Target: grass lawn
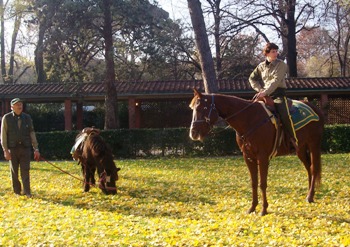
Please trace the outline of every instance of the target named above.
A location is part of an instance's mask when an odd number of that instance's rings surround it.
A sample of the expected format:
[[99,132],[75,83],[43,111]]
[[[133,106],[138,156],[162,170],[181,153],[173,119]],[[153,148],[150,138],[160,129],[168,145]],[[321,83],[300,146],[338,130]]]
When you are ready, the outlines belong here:
[[[255,214],[246,214],[251,202],[250,178],[246,167],[241,157],[208,158],[189,158],[126,160],[117,161],[118,167],[122,167],[118,184],[118,195],[106,196],[97,188],[92,188],[89,193],[82,193],[82,182],[61,172],[46,162],[32,162],[31,185],[34,198],[29,199],[23,196],[16,196],[12,192],[8,163],[0,161],[0,246],[328,246],[350,246],[350,154],[338,154],[336,155],[323,155],[323,174],[322,185],[316,192],[315,203],[310,204],[305,201],[307,190],[307,172],[295,156],[280,157],[273,160],[270,165],[268,185],[269,214],[263,217],[259,215],[261,208],[260,203]],[[73,160],[53,163],[75,175],[80,176],[80,169]]]

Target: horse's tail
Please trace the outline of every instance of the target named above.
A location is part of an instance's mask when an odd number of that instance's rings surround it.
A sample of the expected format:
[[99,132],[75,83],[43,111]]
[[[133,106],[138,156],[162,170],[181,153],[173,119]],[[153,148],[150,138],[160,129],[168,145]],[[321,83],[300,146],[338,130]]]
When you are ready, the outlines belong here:
[[325,118],[323,112],[317,107],[313,104],[306,102],[316,113],[319,117],[318,126],[318,133],[317,133],[315,138],[319,138],[317,144],[316,143],[317,147],[310,153],[311,159],[313,166],[313,173],[315,181],[315,186],[320,186],[321,182],[322,167],[321,158],[321,148],[323,132],[324,132]]

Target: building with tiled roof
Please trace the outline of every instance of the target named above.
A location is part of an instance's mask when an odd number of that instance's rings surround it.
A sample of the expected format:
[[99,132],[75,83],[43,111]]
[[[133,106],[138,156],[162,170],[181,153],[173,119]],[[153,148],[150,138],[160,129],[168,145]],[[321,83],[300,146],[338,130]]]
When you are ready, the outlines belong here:
[[[64,102],[66,110],[65,117],[65,129],[70,130],[72,127],[70,109],[75,102],[79,108],[83,106],[84,102],[100,101],[104,101],[105,96],[105,92],[103,83],[49,83],[47,84],[0,84],[0,94],[2,115],[10,110],[9,103],[12,98],[19,97],[30,103]],[[118,101],[128,101],[129,105],[129,128],[140,128],[140,121],[136,107],[145,101],[151,100],[156,101],[173,100],[180,99],[189,101],[193,94],[192,87],[204,92],[204,86],[202,81],[196,80],[190,81],[148,81],[116,82],[116,88]],[[326,114],[330,113],[332,109],[329,108],[335,98],[339,108],[348,108],[350,93],[350,78],[288,78],[286,81],[288,89],[288,96],[292,98],[302,98],[307,97],[313,100],[317,100],[322,109],[327,110]],[[230,94],[245,98],[251,98],[254,94],[247,79],[235,79],[233,80],[219,80],[218,85],[219,93]],[[78,118],[77,128],[82,128],[82,119]],[[350,112],[343,112],[340,114],[349,117]]]
[[[61,101],[68,97],[72,100],[77,100],[84,98],[91,100],[103,100],[105,95],[103,83],[70,83],[66,84],[58,83],[49,83],[47,84],[0,84],[0,96],[1,100],[9,100],[15,97],[20,97],[26,99],[31,102],[42,102]],[[192,87],[204,91],[204,86],[202,81],[196,80],[191,81],[144,81],[122,82],[116,83],[116,88],[118,95],[118,99],[124,100],[130,97],[143,98],[158,98],[179,97],[190,96],[193,94]],[[302,95],[318,94],[322,92],[344,93],[350,91],[350,78],[289,78],[287,81],[288,93],[291,95],[299,95],[302,90]],[[238,96],[249,96],[254,93],[249,84],[248,80],[242,79],[237,79],[233,80],[218,80],[219,93],[234,94]]]

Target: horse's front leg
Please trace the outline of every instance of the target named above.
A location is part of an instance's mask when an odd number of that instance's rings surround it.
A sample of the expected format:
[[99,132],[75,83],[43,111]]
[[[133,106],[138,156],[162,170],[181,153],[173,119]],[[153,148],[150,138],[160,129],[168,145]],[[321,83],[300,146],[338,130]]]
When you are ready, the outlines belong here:
[[96,183],[95,177],[96,167],[94,167],[93,169],[92,167],[91,174],[91,178],[90,178],[92,186],[93,185],[97,184]]
[[251,206],[248,211],[248,213],[252,213],[255,212],[256,207],[258,204],[258,166],[256,162],[249,158],[247,158],[244,154],[244,158],[249,170],[251,179],[252,197],[252,202]]
[[89,169],[87,169],[89,168],[85,166],[84,175],[84,192],[88,192],[90,189],[90,183],[91,173]]
[[267,214],[268,203],[267,198],[267,186],[268,168],[269,164],[268,160],[267,160],[263,159],[265,160],[260,160],[258,161],[260,174],[260,187],[262,194],[262,201],[263,199],[261,215],[263,216]]

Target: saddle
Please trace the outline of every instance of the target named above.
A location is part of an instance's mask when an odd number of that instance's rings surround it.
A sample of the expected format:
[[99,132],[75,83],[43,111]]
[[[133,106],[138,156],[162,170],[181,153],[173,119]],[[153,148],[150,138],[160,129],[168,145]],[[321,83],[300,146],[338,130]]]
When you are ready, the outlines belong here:
[[[284,130],[275,108],[273,99],[268,96],[257,99],[263,105],[265,110],[270,117],[271,121],[275,127],[276,131],[275,144],[272,152],[270,156],[270,159],[277,154],[277,150],[282,144],[286,145],[285,149],[289,150],[292,145],[289,141],[283,141],[286,140],[290,140]],[[294,126],[295,131],[299,130],[312,121],[319,121],[319,117],[310,106],[305,103],[304,102],[290,99],[287,99],[289,110]]]
[[[260,98],[257,100],[263,102],[268,109],[272,112],[275,113],[276,111],[273,99],[269,96],[265,96]],[[291,113],[293,109],[293,103],[292,99],[288,98],[287,97],[287,101],[288,107],[290,111]]]

